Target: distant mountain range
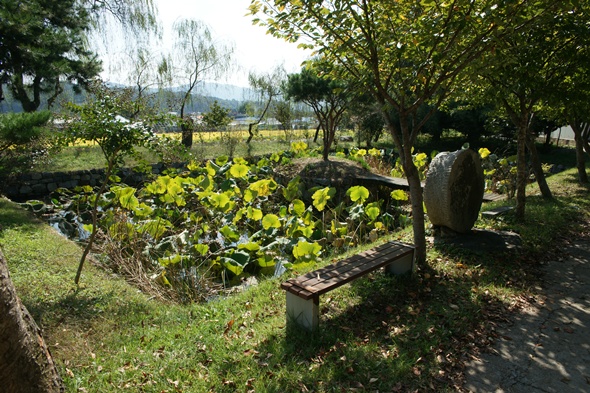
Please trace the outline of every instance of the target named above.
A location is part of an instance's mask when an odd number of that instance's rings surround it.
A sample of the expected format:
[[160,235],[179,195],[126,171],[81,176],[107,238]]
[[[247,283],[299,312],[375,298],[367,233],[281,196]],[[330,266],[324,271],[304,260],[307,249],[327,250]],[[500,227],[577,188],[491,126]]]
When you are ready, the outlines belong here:
[[[233,110],[237,109],[241,102],[255,99],[253,91],[251,88],[213,82],[200,82],[193,91],[194,103],[189,104],[187,110],[200,112],[208,110],[209,104],[218,99],[220,104]],[[10,93],[10,89],[5,86],[4,90],[6,97],[5,101],[0,102],[0,113],[5,112],[21,112],[22,108],[19,102],[13,99]],[[85,94],[74,94],[70,86],[65,85],[62,97],[75,102],[80,103],[84,101]],[[173,87],[169,89],[175,92],[184,92],[187,90],[183,87]],[[110,88],[122,88],[126,86],[114,83],[107,83]],[[46,107],[46,99],[42,99],[41,109]],[[153,94],[157,91],[154,89]]]
[[213,82],[204,82],[196,87],[195,93],[199,95],[229,100],[245,101],[253,99],[253,90],[249,88],[232,85]]

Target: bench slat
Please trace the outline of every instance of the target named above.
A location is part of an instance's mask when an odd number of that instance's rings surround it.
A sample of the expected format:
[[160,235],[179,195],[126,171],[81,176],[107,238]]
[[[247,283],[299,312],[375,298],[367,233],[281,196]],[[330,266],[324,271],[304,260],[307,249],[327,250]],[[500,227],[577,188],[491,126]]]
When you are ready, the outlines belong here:
[[413,252],[414,247],[406,244],[395,242],[389,242],[375,248],[309,273],[299,277],[288,280],[281,285],[282,288],[304,299],[311,299],[353,280],[358,277],[387,265],[393,261]]

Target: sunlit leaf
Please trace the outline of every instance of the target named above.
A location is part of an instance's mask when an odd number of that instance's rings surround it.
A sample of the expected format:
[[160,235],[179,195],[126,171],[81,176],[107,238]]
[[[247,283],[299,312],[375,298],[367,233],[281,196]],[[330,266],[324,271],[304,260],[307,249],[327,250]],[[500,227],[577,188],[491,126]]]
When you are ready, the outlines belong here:
[[224,238],[227,240],[231,242],[235,242],[235,241],[239,240],[239,234],[227,225],[223,227],[218,231],[224,236]]
[[247,243],[243,243],[238,246],[238,249],[244,249],[248,251],[258,251],[260,248],[260,244],[255,242],[249,242]]
[[488,157],[491,153],[487,148],[480,148],[478,152],[482,160]]
[[262,197],[270,195],[276,188],[278,184],[274,180],[270,179],[262,179],[264,180],[259,180],[249,185],[249,189],[252,191],[257,193],[257,195]]
[[408,199],[407,193],[405,191],[401,190],[395,190],[390,193],[390,194],[392,198],[393,199],[397,201],[407,201]]
[[302,216],[304,213],[306,209],[305,203],[299,199],[294,199],[289,207],[289,211],[294,214],[298,216]]
[[293,254],[297,262],[309,262],[317,260],[318,257],[321,252],[321,246],[317,242],[311,243],[304,240],[298,242],[296,246],[293,249]]
[[263,268],[266,268],[275,266],[276,262],[274,258],[270,255],[265,254],[265,255],[260,256],[257,260],[259,266]]
[[203,256],[206,255],[209,250],[209,246],[206,244],[197,244],[193,246],[196,252]]
[[243,178],[247,176],[249,171],[249,167],[247,165],[241,164],[235,164],[231,166],[229,173],[235,178]]
[[313,202],[313,206],[319,211],[323,211],[326,206],[328,202],[336,193],[336,188],[327,187],[326,188],[320,189],[314,192],[312,196]]
[[262,225],[265,230],[267,230],[271,228],[279,228],[281,227],[281,223],[278,216],[274,214],[266,214],[262,219]]
[[142,233],[146,233],[155,239],[159,239],[163,236],[167,229],[172,227],[172,223],[165,219],[159,217],[153,220],[149,220],[142,222],[138,229]]
[[134,214],[139,218],[144,218],[148,217],[153,213],[154,209],[151,207],[142,202],[134,209],[133,210]]
[[263,215],[263,213],[260,209],[249,207],[248,206],[247,213],[247,218],[253,220],[257,221],[262,219]]
[[364,203],[369,196],[369,192],[368,189],[363,186],[353,186],[348,189],[347,194],[351,199],[354,202]]
[[370,204],[366,206],[365,211],[366,216],[371,220],[371,222],[376,220],[379,216],[380,212],[380,209],[377,202]]

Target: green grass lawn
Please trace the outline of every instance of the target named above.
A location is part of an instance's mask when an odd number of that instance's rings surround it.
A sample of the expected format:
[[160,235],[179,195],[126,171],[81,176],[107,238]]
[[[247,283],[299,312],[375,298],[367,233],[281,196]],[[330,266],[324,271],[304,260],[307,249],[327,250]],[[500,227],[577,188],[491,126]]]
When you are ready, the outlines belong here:
[[[523,236],[524,251],[499,255],[474,253],[458,248],[429,246],[428,268],[409,277],[391,277],[378,272],[324,295],[321,300],[320,332],[311,334],[286,324],[284,291],[278,288],[282,279],[264,279],[257,285],[230,296],[214,299],[205,304],[179,305],[162,303],[147,297],[118,277],[87,264],[78,289],[72,282],[82,250],[12,202],[0,199],[0,245],[7,259],[13,280],[24,303],[37,321],[58,364],[68,392],[208,392],[256,391],[261,392],[314,391],[318,392],[365,391],[455,391],[461,375],[461,362],[474,348],[488,345],[495,334],[492,328],[525,299],[535,296],[538,262],[541,256],[558,253],[559,240],[577,230],[574,224],[585,218],[589,207],[588,190],[575,184],[575,172],[571,170],[548,178],[557,200],[548,202],[539,197],[535,184],[530,187],[525,224],[515,223],[509,214],[498,220],[479,220],[477,227],[512,230]],[[409,240],[409,232],[400,232],[388,238]]]

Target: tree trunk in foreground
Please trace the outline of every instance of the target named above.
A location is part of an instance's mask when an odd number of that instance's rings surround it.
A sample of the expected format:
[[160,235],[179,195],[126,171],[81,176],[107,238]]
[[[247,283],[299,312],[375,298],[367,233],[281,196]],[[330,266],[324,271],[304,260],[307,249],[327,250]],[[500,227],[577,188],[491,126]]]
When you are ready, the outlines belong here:
[[9,275],[7,263],[0,250],[0,384],[2,391],[14,393],[45,393],[64,392],[65,388],[56,367],[48,348],[43,339],[39,328],[16,294],[16,291]]
[[588,184],[589,180],[588,175],[586,171],[585,148],[583,133],[583,125],[576,121],[572,121],[570,125],[574,133],[576,150],[576,165],[578,173],[578,179],[579,183],[584,184]]
[[535,142],[529,134],[526,143],[529,151],[531,155],[531,159],[532,167],[536,180],[542,195],[546,199],[552,199],[553,197],[545,177],[543,170],[541,161],[536,147]]

